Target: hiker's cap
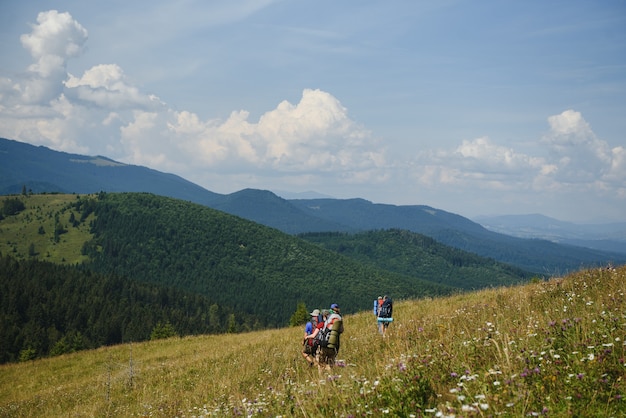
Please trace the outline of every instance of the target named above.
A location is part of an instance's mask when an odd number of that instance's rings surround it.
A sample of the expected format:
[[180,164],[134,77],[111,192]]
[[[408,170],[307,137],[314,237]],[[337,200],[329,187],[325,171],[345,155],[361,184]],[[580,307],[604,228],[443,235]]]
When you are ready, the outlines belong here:
[[317,309],[313,310],[310,314],[311,316],[316,317],[320,315],[320,313],[319,309]]
[[334,310],[339,309],[340,309],[338,305],[334,303],[335,304],[332,304],[330,308]]
[[379,301],[380,299],[384,299],[383,298],[382,296],[378,296]]

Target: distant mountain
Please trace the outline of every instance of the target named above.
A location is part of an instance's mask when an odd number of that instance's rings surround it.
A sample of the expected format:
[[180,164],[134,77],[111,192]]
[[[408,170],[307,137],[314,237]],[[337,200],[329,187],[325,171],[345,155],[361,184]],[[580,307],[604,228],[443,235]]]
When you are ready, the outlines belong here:
[[86,194],[103,191],[110,192],[148,192],[203,204],[207,205],[220,196],[178,176],[161,172],[145,167],[123,164],[102,156],[92,157],[55,151],[42,146],[36,146],[16,141],[0,138],[0,195],[19,194],[25,188],[33,193],[50,192]]
[[223,195],[211,202],[208,206],[261,224],[275,228],[287,233],[294,234],[302,232],[345,231],[352,229],[342,224],[317,217],[313,214],[306,213],[285,199],[280,198],[270,191],[251,189],[246,189],[227,195]]
[[579,224],[557,220],[540,214],[530,214],[526,215],[517,215],[487,216],[477,217],[475,220],[489,230],[500,233],[523,238],[536,238],[548,240],[553,242],[573,245],[605,251],[619,252],[626,254],[626,222],[595,224]]
[[314,191],[298,192],[292,192],[277,190],[272,190],[273,193],[280,197],[284,199],[309,199],[330,198],[334,198],[331,196],[322,194]]
[[147,192],[197,203],[235,215],[290,234],[331,231],[358,232],[376,229],[403,229],[429,236],[444,244],[538,273],[552,275],[609,263],[626,264],[626,255],[609,245],[604,249],[585,248],[573,245],[574,241],[558,243],[543,239],[524,239],[492,231],[464,217],[438,209],[422,205],[400,206],[373,203],[362,199],[284,199],[269,191],[247,189],[225,195],[212,192],[173,174],[167,174],[143,167],[123,164],[104,157],[89,157],[61,152],[6,139],[0,139],[0,194],[18,194],[25,188],[37,192],[92,193],[101,192]]

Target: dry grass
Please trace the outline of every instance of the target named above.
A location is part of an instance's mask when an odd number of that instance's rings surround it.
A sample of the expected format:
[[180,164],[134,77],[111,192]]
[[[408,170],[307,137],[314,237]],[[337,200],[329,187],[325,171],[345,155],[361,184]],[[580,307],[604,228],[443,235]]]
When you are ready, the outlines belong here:
[[398,302],[394,309],[395,320],[386,339],[378,335],[372,313],[346,316],[339,365],[329,372],[309,368],[300,354],[300,327],[235,335],[189,337],[123,345],[24,363],[0,366],[0,416],[12,417],[53,416],[153,416],[158,417],[189,416],[307,417],[330,416],[433,416],[448,417],[489,416],[621,416],[626,411],[625,396],[626,267],[615,270],[589,270],[558,280],[470,293],[440,299]]

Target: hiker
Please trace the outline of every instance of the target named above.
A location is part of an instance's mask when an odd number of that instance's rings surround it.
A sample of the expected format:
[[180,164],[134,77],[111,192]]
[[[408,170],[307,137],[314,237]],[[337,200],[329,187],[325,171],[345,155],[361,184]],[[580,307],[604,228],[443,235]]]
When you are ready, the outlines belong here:
[[303,343],[303,349],[302,354],[305,359],[311,367],[315,362],[317,347],[314,343],[314,338],[310,336],[317,330],[317,326],[319,322],[320,313],[319,309],[314,309],[310,314],[311,320],[306,323],[305,327]]
[[383,333],[382,324],[382,322],[378,321],[378,314],[380,310],[380,308],[383,302],[383,298],[382,296],[378,296],[378,297],[374,302],[373,312],[375,317],[376,317],[377,321],[378,332],[381,334]]
[[313,328],[312,333],[308,334],[307,335],[305,331],[304,344],[310,344],[312,348],[310,350],[312,354],[311,355],[315,362],[319,363],[320,333],[324,329],[325,325],[325,321],[329,315],[329,311],[325,309],[320,312],[320,311],[316,309],[311,313],[312,317],[314,313],[319,313],[316,317],[316,323]]
[[321,343],[319,351],[319,366],[329,369],[334,365],[340,346],[340,335],[343,331],[343,320],[341,315],[339,306],[335,303],[331,305],[330,314],[326,320],[323,330],[324,334],[328,336],[327,343]]
[[393,320],[392,313],[393,315],[393,302],[389,296],[385,295],[383,298],[383,302],[379,309],[378,316],[379,327],[383,326],[381,334],[384,336],[386,335],[388,326]]

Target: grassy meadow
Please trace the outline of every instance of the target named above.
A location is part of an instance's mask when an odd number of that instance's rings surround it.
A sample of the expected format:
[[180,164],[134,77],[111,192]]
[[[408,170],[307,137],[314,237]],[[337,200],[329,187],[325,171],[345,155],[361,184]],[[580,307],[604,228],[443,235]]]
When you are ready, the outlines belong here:
[[[81,196],[70,194],[33,194],[35,195],[0,196],[0,207],[6,199],[18,199],[24,203],[25,210],[14,216],[10,216],[3,220],[0,229],[0,253],[12,256],[17,259],[36,258],[40,260],[63,264],[76,264],[86,261],[86,256],[81,255],[81,249],[85,241],[91,238],[89,228],[89,221],[93,219],[93,215],[84,222],[74,227],[71,222],[72,211],[68,209],[70,204],[76,201]],[[55,240],[55,232],[56,228],[62,228],[62,232]]]
[[626,267],[582,271],[564,278],[513,287],[493,289],[430,300],[395,301],[394,320],[385,339],[379,335],[371,312],[347,316],[337,366],[329,371],[310,368],[300,353],[303,327],[240,334],[176,338],[115,346],[28,362],[0,366],[0,417],[86,417],[103,416],[180,417],[353,417],[378,416],[427,417],[546,416],[622,417],[626,412],[626,373],[625,356],[626,326]]

